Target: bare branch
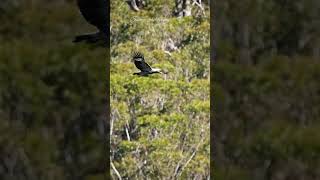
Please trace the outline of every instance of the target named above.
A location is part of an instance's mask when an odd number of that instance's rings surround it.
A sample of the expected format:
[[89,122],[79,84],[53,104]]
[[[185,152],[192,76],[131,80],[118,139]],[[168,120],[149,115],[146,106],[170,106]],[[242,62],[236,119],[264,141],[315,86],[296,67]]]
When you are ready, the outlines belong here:
[[125,127],[125,131],[127,136],[127,140],[130,141],[131,141],[130,135],[128,127],[129,127],[128,123],[126,123]]
[[181,165],[180,165],[183,160],[183,159],[179,161],[177,166],[176,167],[174,175],[174,177],[176,177],[180,176],[185,168],[191,161],[195,156],[198,151],[200,146],[204,139],[205,138],[202,138],[199,143],[198,143],[196,147],[189,158],[186,162],[185,164]]
[[136,0],[130,0],[130,4],[133,10],[137,11],[141,11],[140,10],[137,5],[136,2]]
[[113,170],[117,176],[119,180],[122,180],[121,176],[117,169],[115,167],[112,161],[110,163]]

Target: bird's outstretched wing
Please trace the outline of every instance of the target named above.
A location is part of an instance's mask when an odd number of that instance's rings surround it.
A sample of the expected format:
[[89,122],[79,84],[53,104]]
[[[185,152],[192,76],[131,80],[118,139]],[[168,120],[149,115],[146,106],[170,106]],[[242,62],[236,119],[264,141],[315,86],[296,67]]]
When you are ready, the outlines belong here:
[[108,29],[107,24],[108,11],[107,8],[109,1],[110,0],[77,0],[77,3],[81,12],[81,13],[86,20],[87,21],[91,24],[95,26],[102,32],[107,33]]
[[133,55],[133,57],[134,63],[137,68],[143,72],[148,72],[152,71],[152,68],[145,62],[143,54],[139,53],[140,52],[135,52]]

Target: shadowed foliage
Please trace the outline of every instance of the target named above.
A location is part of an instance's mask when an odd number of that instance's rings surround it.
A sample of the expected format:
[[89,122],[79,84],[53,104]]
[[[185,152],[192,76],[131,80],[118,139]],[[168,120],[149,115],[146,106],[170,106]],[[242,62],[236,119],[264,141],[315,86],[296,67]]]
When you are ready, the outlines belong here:
[[213,73],[214,81],[212,85],[214,98],[212,113],[215,119],[216,149],[215,164],[214,168],[215,179],[234,180],[245,180],[249,179],[256,180],[316,180],[320,178],[320,160],[319,156],[320,138],[319,134],[320,122],[320,109],[318,104],[320,97],[318,78],[320,74],[319,53],[320,47],[319,38],[320,26],[319,22],[320,12],[320,4],[318,0],[294,1],[273,0],[269,1],[251,0],[239,1],[228,0],[215,2],[215,38],[217,46],[217,58]]
[[8,179],[12,180],[25,179],[35,180],[42,179],[51,179],[68,180],[72,179],[85,180],[103,180],[106,172],[105,165],[106,160],[104,147],[105,139],[105,131],[103,121],[105,117],[105,74],[106,60],[105,49],[101,48],[97,49],[86,45],[76,45],[71,42],[75,35],[81,32],[95,30],[81,16],[75,1],[57,0],[53,1],[41,0],[25,1],[21,0],[8,1],[4,0],[0,4],[0,11],[5,8],[5,13],[0,13],[1,24],[0,29],[0,144],[0,179]]

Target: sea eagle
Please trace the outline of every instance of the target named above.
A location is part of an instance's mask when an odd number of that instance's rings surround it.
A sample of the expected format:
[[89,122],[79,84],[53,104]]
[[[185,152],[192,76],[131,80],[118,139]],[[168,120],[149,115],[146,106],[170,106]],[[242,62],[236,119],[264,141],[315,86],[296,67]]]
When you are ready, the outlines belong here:
[[109,0],[77,0],[77,4],[79,8],[82,15],[87,22],[95,26],[99,31],[95,33],[91,34],[87,34],[81,35],[75,37],[74,42],[80,42],[84,41],[85,42],[94,43],[100,41],[101,41],[105,44],[107,44],[107,36],[109,29],[107,24],[108,22],[108,9],[107,11]]
[[162,73],[162,71],[160,69],[156,68],[151,68],[150,65],[148,65],[145,61],[143,54],[142,54],[138,52],[134,52],[133,55],[133,59],[135,66],[141,71],[137,73],[132,74],[135,75],[144,76],[148,76],[150,74],[158,73]]

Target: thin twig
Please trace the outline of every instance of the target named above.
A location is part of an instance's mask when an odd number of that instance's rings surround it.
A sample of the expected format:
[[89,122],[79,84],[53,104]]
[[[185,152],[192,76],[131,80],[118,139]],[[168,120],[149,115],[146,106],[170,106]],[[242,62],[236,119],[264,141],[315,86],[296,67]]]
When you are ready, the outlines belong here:
[[182,175],[182,173],[184,169],[191,161],[195,156],[198,151],[199,148],[201,144],[204,139],[203,137],[200,142],[197,145],[195,149],[187,161],[184,165],[180,166],[180,164],[182,161],[183,160],[179,161],[179,162],[176,168],[174,177],[178,177],[181,173]]
[[128,128],[128,123],[126,123],[125,127],[125,131],[127,136],[127,140],[130,141],[131,141],[131,140]]
[[112,164],[112,160],[110,163],[112,168],[117,176],[119,180],[122,180],[121,176],[117,169],[115,167],[113,163]]

